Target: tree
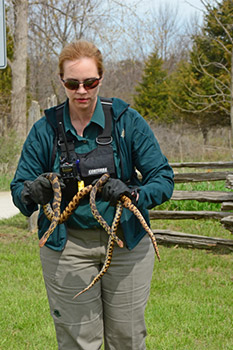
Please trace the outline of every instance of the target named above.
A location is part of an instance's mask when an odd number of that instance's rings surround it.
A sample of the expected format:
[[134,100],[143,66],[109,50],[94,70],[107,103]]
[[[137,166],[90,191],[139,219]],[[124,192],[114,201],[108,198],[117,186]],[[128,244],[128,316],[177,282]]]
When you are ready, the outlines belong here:
[[[4,70],[0,70],[0,107],[1,105],[0,112],[0,135],[4,135],[5,132],[7,128],[7,123],[10,116],[11,104],[11,91],[12,81],[11,70],[9,66],[7,66]],[[7,25],[6,29],[7,55],[8,59],[12,60],[13,56],[13,38],[10,33],[9,28]]]
[[121,60],[117,62],[115,61],[107,61],[105,66],[104,81],[103,85],[101,87],[100,93],[102,96],[109,97],[117,96],[119,98],[123,99],[132,105],[133,101],[134,88],[138,81],[140,80],[143,68],[143,62],[138,60],[128,58],[130,59]]
[[173,54],[176,46],[178,37],[181,35],[180,24],[178,18],[178,7],[165,2],[160,4],[157,11],[153,10],[150,15],[150,21],[148,25],[148,30],[154,44],[157,49],[160,56],[164,62],[168,61]]
[[[187,28],[188,22],[179,15],[179,9],[178,5],[164,1],[156,8],[145,14],[145,18],[137,23],[133,23],[134,31],[131,37],[135,44],[134,51],[142,57],[146,59],[151,52],[151,48],[156,48],[159,56],[163,61],[165,66],[169,73],[175,69],[176,63],[185,57],[187,57],[187,53],[191,42],[190,28]],[[196,27],[192,26],[192,32]],[[131,21],[130,24],[132,26]]]
[[59,101],[60,89],[60,85],[57,73],[55,67],[57,67],[58,56],[63,47],[69,42],[86,37],[87,38],[92,36],[94,31],[102,27],[100,21],[104,18],[101,15],[101,0],[85,0],[81,1],[71,0],[66,1],[60,0],[47,0],[49,1],[40,0],[42,1],[30,2],[29,23],[29,45],[28,47],[30,63],[30,82],[31,92],[34,98],[44,107],[44,101],[46,97],[55,94]]
[[45,107],[45,99],[52,94],[56,94],[58,101],[60,96],[63,96],[56,69],[57,65],[58,55],[61,50],[67,42],[82,38],[93,41],[104,51],[105,56],[114,56],[115,52],[112,48],[122,35],[124,23],[123,19],[134,14],[134,7],[130,8],[121,1],[115,0],[81,0],[83,1],[69,0],[65,1],[61,0],[5,0],[9,10],[8,23],[14,42],[14,57],[8,56],[8,65],[11,70],[12,77],[11,112],[9,116],[11,126],[16,130],[19,137],[24,139],[26,132],[26,117],[27,83],[29,84],[31,96],[37,99],[42,107]]
[[86,39],[94,42],[102,51],[106,60],[113,61],[121,60],[120,55],[122,51],[127,52],[127,50],[117,49],[118,44],[123,38],[125,43],[127,34],[124,29],[125,21],[130,17],[134,17],[134,5],[130,8],[123,1],[113,0],[84,0],[80,1],[74,0],[68,0],[64,2],[63,0],[41,0],[39,1],[31,1],[30,5],[29,20],[29,48],[30,70],[30,81],[31,93],[35,99],[39,101],[40,105],[44,107],[44,100],[47,95],[55,94],[59,102],[64,97],[60,82],[56,70],[59,53],[66,43],[79,39]]
[[184,65],[180,71],[180,75],[175,77],[176,83],[179,79],[182,85],[180,89],[181,95],[173,96],[173,101],[176,106],[187,115],[187,120],[195,120],[202,130],[204,136],[207,132],[209,127],[216,125],[230,125],[230,120],[233,127],[233,106],[232,108],[233,88],[232,84],[233,78],[233,27],[232,23],[233,9],[233,4],[232,0],[224,0],[220,2],[216,1],[214,6],[207,1],[201,1],[205,6],[205,14],[203,27],[199,33],[193,37],[193,47],[190,56],[190,64],[186,65],[187,71],[185,73]]
[[[146,62],[146,66],[141,84],[136,87],[137,94],[135,97],[135,107],[139,109],[143,115],[160,121],[175,121],[178,113],[174,113],[171,108],[169,96],[172,92],[170,88],[170,76],[176,71],[178,63],[185,58],[188,59],[190,44],[191,30],[182,31],[185,21],[181,26],[181,22],[178,16],[179,8],[170,5],[165,2],[158,7],[157,11],[153,11],[148,14],[146,22],[139,28],[135,27],[135,43],[140,49],[141,57],[144,49],[144,57],[147,50],[151,50],[151,46],[156,47],[155,51]],[[196,23],[192,27],[192,34],[196,27]],[[162,81],[157,77],[162,74]]]
[[16,131],[19,138],[24,139],[26,135],[26,94],[27,62],[27,39],[28,27],[27,23],[28,7],[28,0],[12,0],[14,18],[13,16],[13,27],[14,54],[12,61],[8,56],[8,63],[11,69],[12,75],[12,82],[11,105],[10,127]]
[[162,59],[158,57],[157,50],[151,54],[145,64],[144,72],[142,77],[142,81],[136,88],[137,95],[135,95],[134,100],[135,107],[146,119],[150,119],[156,121],[168,120],[169,117],[168,112],[168,88],[167,81],[168,77],[167,73],[163,68],[163,63]]

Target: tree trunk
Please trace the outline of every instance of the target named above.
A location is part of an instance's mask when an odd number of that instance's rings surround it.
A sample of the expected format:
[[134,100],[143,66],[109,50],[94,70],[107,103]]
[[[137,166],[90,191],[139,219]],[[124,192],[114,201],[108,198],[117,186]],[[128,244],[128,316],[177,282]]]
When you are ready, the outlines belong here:
[[15,25],[14,32],[14,58],[11,65],[12,71],[12,89],[11,112],[11,125],[15,130],[18,136],[22,139],[24,139],[26,135],[26,88],[27,66],[27,46],[28,26],[27,22],[28,14],[28,0],[13,0]]
[[230,112],[231,128],[231,136],[233,141],[233,45],[232,47],[231,64],[231,85],[230,102]]

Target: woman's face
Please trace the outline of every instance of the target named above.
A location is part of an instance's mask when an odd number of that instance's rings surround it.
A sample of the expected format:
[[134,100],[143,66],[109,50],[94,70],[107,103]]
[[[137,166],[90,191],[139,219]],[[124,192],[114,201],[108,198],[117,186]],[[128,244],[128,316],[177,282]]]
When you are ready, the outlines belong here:
[[[95,59],[85,57],[80,59],[69,61],[65,61],[63,65],[64,72],[63,81],[70,79],[77,80],[82,83],[84,81],[91,78],[100,78],[96,64]],[[102,79],[101,79],[98,86],[92,89],[86,90],[83,84],[79,85],[78,89],[74,90],[71,90],[65,87],[63,83],[67,97],[69,98],[69,102],[70,106],[75,108],[77,110],[87,110],[93,112],[95,107],[99,90],[99,86],[101,85]]]

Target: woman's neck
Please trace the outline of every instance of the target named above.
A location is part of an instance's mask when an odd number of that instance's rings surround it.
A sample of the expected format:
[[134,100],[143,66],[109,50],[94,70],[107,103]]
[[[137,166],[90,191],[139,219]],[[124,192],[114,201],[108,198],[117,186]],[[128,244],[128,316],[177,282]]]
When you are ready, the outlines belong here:
[[72,124],[76,130],[78,134],[78,135],[83,136],[83,131],[90,121],[93,115],[95,108],[95,106],[92,106],[92,108],[83,109],[75,108],[75,106],[70,105],[69,108],[70,115],[70,119]]

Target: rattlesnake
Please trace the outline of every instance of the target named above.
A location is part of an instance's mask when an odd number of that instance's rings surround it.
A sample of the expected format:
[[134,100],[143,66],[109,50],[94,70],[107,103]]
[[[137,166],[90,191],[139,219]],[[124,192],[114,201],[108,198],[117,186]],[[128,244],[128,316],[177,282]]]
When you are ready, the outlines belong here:
[[72,213],[78,206],[81,199],[90,193],[90,201],[89,201],[92,213],[95,218],[109,235],[106,256],[103,266],[99,273],[86,288],[74,296],[75,298],[91,288],[106,272],[110,265],[113,253],[114,243],[115,242],[121,247],[123,247],[123,243],[116,234],[117,228],[120,220],[123,207],[124,207],[131,211],[138,219],[150,237],[159,261],[160,261],[160,257],[156,241],[156,238],[137,207],[132,202],[130,198],[125,195],[121,195],[116,206],[116,211],[111,228],[98,211],[95,202],[96,195],[97,193],[109,179],[109,175],[107,174],[102,175],[100,179],[93,185],[89,185],[80,190],[72,199],[68,205],[62,213],[60,213],[60,207],[62,194],[58,177],[53,173],[48,173],[46,177],[48,178],[51,183],[54,194],[52,208],[49,203],[43,206],[44,213],[51,222],[49,227],[39,242],[39,246],[43,247],[47,240],[58,224],[62,223],[68,219]]

